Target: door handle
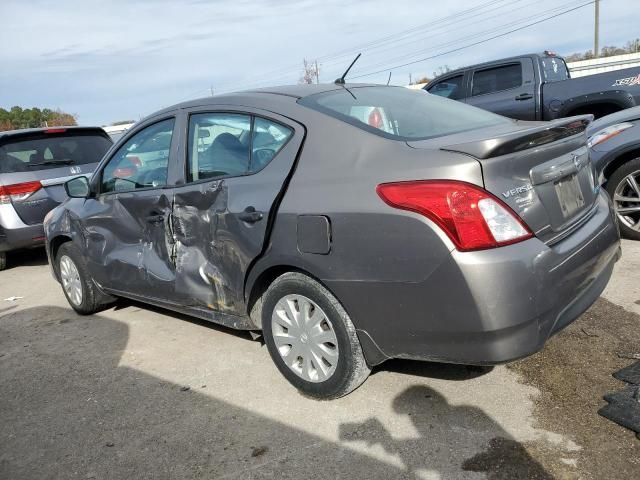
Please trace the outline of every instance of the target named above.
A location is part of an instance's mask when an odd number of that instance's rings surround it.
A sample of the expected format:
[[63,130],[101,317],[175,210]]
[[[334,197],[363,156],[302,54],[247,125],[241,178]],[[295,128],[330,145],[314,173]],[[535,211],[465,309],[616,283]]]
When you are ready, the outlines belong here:
[[249,206],[242,212],[238,216],[239,219],[245,222],[250,223],[254,223],[260,221],[263,217],[263,213],[255,210],[254,206]]
[[533,97],[533,95],[528,93],[523,93],[515,97],[515,100],[518,101],[526,100],[534,98]]
[[150,215],[146,217],[147,222],[153,224],[160,223],[164,222],[165,216],[162,214],[153,214],[155,215]]

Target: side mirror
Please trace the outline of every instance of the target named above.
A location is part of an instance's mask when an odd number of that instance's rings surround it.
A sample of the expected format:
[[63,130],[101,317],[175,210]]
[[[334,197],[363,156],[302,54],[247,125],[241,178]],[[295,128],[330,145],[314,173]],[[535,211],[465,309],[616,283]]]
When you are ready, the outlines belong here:
[[65,190],[68,196],[72,198],[87,198],[90,196],[91,192],[88,179],[84,175],[67,181],[64,185]]

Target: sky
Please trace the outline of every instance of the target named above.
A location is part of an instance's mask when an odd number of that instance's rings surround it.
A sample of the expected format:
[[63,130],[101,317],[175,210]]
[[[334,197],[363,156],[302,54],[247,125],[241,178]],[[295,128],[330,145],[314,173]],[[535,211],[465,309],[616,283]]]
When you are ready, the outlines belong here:
[[[104,125],[123,120],[137,120],[160,109],[185,100],[242,89],[297,83],[302,75],[302,59],[319,62],[320,82],[330,82],[339,77],[359,51],[363,54],[346,79],[361,82],[388,83],[400,85],[433,72],[446,65],[453,68],[513,55],[546,50],[567,54],[593,49],[594,9],[593,3],[550,19],[545,19],[589,2],[585,0],[313,0],[0,0],[0,108],[20,107],[58,108],[77,115],[81,125]],[[600,0],[600,45],[623,45],[629,40],[640,37],[638,0]],[[516,29],[520,30],[489,40],[493,37]]]

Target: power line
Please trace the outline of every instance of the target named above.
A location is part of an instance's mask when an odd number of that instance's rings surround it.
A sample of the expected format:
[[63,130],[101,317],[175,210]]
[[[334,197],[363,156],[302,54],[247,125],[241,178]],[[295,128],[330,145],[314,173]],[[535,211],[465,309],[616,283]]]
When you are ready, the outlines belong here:
[[452,53],[496,39],[524,29],[558,17],[592,4],[593,4],[595,0],[591,0],[591,1],[548,17],[511,30],[468,45],[463,46],[433,55],[399,65],[397,65],[380,70],[351,77],[353,79],[359,78],[385,72],[398,68],[400,68],[418,63],[445,55]]
[[[464,10],[400,32],[390,35],[344,50],[330,54],[317,57],[317,60],[323,62],[324,65],[331,64],[336,64],[337,62],[328,62],[328,60],[346,57],[347,56],[353,56],[355,51],[360,51],[373,50],[380,47],[374,46],[380,43],[384,50],[389,50],[389,47],[393,48],[391,44],[399,41],[416,34],[428,27],[432,27],[440,24],[440,28],[447,26],[452,26],[458,23],[467,21],[473,18],[487,14],[506,6],[521,2],[522,0],[491,0],[475,7]],[[239,87],[235,86],[233,88],[245,88],[263,84],[275,79],[286,77],[300,70],[298,64],[296,66],[286,67],[265,73],[262,80],[243,84]],[[483,11],[481,10],[506,1],[507,3],[492,9]],[[405,43],[412,43],[419,40],[413,40]],[[433,37],[435,35],[429,35],[424,39]],[[397,37],[399,37],[395,40],[389,40]],[[475,13],[472,15],[467,15],[470,13]]]
[[[564,9],[575,6],[584,0],[574,0],[557,7],[543,11],[535,15],[520,19],[493,27],[490,29],[480,32],[475,33],[469,36],[431,46],[429,49],[425,49],[400,56],[395,58],[396,61],[407,59],[445,47],[456,46],[469,40],[484,36],[502,29],[518,25],[531,20],[534,18],[543,17],[547,15],[561,11]],[[388,65],[388,61],[384,61],[365,66],[369,69]],[[361,71],[364,67],[360,67]],[[488,19],[496,17],[491,17]]]
[[[531,19],[531,15],[526,18],[522,18],[516,21],[500,25],[489,30],[474,34],[464,38],[439,44],[434,47],[439,48],[457,45],[465,41],[480,37],[496,30],[513,26]],[[264,76],[260,81],[242,84],[233,86],[232,90],[238,90],[255,87],[261,85],[274,82],[278,79],[288,76],[291,72],[288,72],[281,75],[273,77]],[[541,12],[534,16],[539,16],[557,12],[562,9],[576,4],[576,0]],[[363,66],[366,68],[375,68],[379,66],[384,66],[384,71],[388,70],[388,61],[385,61]],[[481,20],[485,22],[494,18],[507,15],[518,9],[514,9],[497,15],[492,15]],[[403,58],[408,58],[415,57],[426,50],[421,50],[400,57],[395,59],[396,61]],[[428,35],[422,39],[423,41],[427,39],[439,36],[440,34]],[[457,21],[463,21],[468,20],[473,17],[469,17]],[[510,2],[510,4],[518,3],[519,0]],[[425,52],[433,51],[433,47]],[[324,75],[329,75],[331,69]],[[361,75],[353,78],[358,78],[365,75]],[[465,28],[463,25],[458,28]],[[491,13],[489,11],[482,14]],[[359,70],[363,70],[362,65]]]

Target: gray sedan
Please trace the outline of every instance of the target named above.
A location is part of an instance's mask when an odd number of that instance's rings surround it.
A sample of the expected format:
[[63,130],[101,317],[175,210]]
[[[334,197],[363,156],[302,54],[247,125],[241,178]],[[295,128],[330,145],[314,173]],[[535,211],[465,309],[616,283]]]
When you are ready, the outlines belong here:
[[601,175],[601,180],[612,198],[620,223],[621,232],[625,237],[636,240],[640,240],[640,107],[634,107],[601,118],[591,124],[588,129],[589,141],[592,159]]
[[45,225],[49,260],[70,304],[79,314],[90,314],[124,296],[239,329],[261,332],[277,368],[299,391],[317,398],[337,398],[353,390],[366,379],[372,367],[392,357],[473,364],[493,364],[510,361],[537,352],[549,337],[573,321],[595,301],[606,286],[620,251],[618,231],[610,200],[600,188],[588,153],[585,131],[591,117],[583,116],[549,122],[518,122],[457,102],[400,87],[330,85],[280,87],[219,96],[183,103],[158,112],[135,125],[102,162],[91,179],[79,178],[66,184],[71,199],[53,211]]

